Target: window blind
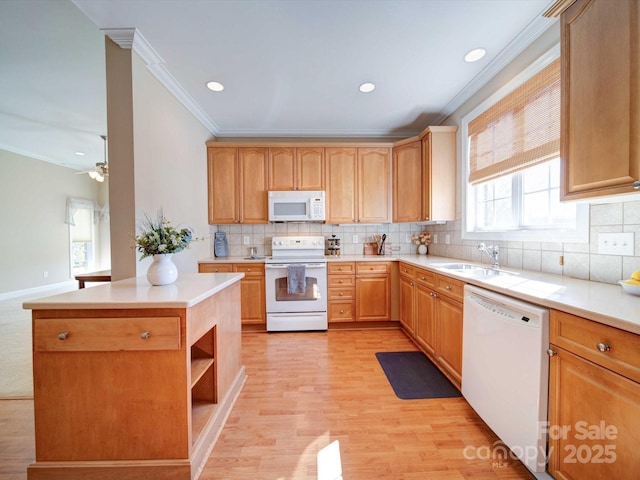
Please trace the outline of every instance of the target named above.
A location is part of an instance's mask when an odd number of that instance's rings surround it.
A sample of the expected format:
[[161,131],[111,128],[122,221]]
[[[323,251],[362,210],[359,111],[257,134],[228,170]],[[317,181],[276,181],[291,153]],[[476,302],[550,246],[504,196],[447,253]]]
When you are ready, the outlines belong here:
[[559,155],[560,145],[560,60],[558,59],[471,121],[468,126],[470,147],[469,154],[469,183],[477,184],[536,165]]

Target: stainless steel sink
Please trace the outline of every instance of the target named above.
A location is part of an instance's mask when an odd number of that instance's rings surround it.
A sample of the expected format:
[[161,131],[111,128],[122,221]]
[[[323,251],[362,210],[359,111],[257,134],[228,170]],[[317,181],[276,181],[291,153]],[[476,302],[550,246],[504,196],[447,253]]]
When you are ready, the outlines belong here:
[[478,277],[482,278],[491,277],[502,275],[518,275],[514,272],[510,272],[498,269],[465,263],[446,263],[442,264],[432,264],[433,267],[444,270],[450,271],[454,273],[470,277]]

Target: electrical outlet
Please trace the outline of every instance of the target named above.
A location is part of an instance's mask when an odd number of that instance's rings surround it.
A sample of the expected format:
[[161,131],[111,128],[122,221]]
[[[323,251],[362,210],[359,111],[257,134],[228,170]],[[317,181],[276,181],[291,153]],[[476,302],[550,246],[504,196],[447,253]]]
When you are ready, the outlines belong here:
[[411,236],[410,234],[406,234],[405,238],[405,242],[407,243],[411,243]]
[[48,271],[43,271],[43,278],[48,278]]
[[626,233],[600,233],[598,236],[598,253],[605,255],[619,255],[634,256],[634,232],[628,232]]
[[445,236],[445,244],[450,244],[450,236],[451,235],[447,234]]
[[436,244],[438,243],[438,234],[434,234],[433,237],[433,243]]
[[248,235],[244,235],[243,240],[243,244],[246,245],[250,245],[250,236]]
[[358,244],[358,235],[356,234],[354,234],[352,239],[352,243],[356,244],[357,242]]

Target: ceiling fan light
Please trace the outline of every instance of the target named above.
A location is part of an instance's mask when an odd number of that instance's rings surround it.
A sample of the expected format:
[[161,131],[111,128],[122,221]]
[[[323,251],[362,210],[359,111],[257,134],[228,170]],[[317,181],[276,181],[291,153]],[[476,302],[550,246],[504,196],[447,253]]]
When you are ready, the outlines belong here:
[[104,182],[104,176],[100,175],[101,174],[96,174],[96,177],[94,179],[99,182]]
[[99,173],[95,171],[92,170],[92,171],[87,172],[88,174],[92,179],[96,180],[99,175]]

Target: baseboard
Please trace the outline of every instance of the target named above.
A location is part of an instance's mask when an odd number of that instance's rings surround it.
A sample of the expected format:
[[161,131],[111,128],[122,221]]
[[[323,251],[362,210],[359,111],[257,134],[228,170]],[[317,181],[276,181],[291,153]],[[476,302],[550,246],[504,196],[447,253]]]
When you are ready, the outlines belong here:
[[13,291],[10,292],[0,293],[0,301],[1,301],[13,298],[37,294],[41,293],[45,294],[48,292],[65,288],[71,289],[75,286],[77,289],[77,281],[73,280],[69,280],[67,281],[35,287],[26,289]]

